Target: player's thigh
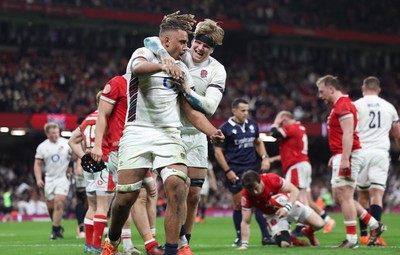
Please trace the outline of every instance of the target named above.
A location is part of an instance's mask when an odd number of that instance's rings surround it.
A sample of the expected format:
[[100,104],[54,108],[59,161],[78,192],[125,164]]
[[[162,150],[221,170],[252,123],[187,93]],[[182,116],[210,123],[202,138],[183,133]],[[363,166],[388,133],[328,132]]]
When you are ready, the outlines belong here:
[[280,218],[274,215],[266,215],[266,218],[267,224],[270,230],[271,236],[275,236],[278,233],[282,231],[288,231],[290,226],[290,225],[287,218],[286,217],[282,218]]
[[351,175],[352,176],[348,177],[339,176],[340,166],[340,165],[342,154],[338,154],[334,156],[333,155],[332,164],[332,173],[331,184],[333,188],[338,187],[349,186],[353,188],[355,188],[358,175],[364,165],[364,157],[361,150],[356,150],[351,153],[350,162],[350,167]]
[[389,153],[385,151],[375,151],[373,156],[372,154],[371,156],[371,160],[370,167],[368,173],[368,180],[369,178],[371,188],[375,188],[384,190],[386,187],[386,183],[387,181],[390,162]]
[[301,162],[294,165],[289,168],[286,174],[285,179],[290,182],[295,186],[302,189],[306,189],[310,188],[311,182],[311,174],[312,170],[311,166],[309,162]]
[[182,134],[182,140],[185,147],[187,163],[188,167],[198,168],[202,168],[206,169],[208,166],[208,144],[206,136],[202,133],[197,133],[195,134]]
[[288,220],[291,222],[297,222],[304,223],[309,216],[310,216],[313,211],[309,206],[306,206],[298,201],[296,201],[289,212],[287,216]]
[[54,183],[55,187],[54,192],[55,195],[67,196],[69,192],[70,186],[70,182],[66,177],[62,177],[55,180]]
[[187,168],[186,151],[183,143],[180,136],[180,132],[176,130],[172,129],[166,129],[165,133],[157,134],[158,136],[152,148],[153,158],[154,156],[153,165],[153,169],[160,169],[165,167],[172,168],[178,170],[187,172]]

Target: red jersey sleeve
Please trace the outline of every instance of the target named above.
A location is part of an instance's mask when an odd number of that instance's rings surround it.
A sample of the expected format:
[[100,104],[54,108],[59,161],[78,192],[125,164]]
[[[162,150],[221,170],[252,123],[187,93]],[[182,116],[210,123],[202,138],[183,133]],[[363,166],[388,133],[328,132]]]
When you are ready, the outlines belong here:
[[[121,95],[121,86],[118,84],[122,82],[124,83],[126,82],[124,78],[121,76],[116,76],[107,82],[103,89],[102,94],[100,98],[114,105],[117,101]],[[122,81],[119,79],[123,79]]]

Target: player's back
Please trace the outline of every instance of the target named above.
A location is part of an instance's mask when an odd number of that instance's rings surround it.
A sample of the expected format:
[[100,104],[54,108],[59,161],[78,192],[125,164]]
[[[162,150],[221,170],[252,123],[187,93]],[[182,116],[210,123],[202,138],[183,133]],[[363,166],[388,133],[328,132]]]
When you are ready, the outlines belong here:
[[[83,148],[85,152],[94,148],[95,138],[95,129],[96,123],[98,116],[98,112],[97,110],[92,113],[88,115],[80,125],[79,128],[82,134],[83,140],[82,145],[83,143]],[[103,140],[102,147],[103,152],[103,156],[102,159],[107,162],[108,156],[108,146],[107,142],[104,138]]]
[[355,102],[359,116],[358,133],[361,143],[363,149],[380,149],[389,150],[390,146],[390,142],[388,134],[392,126],[393,121],[398,120],[398,116],[396,110],[393,105],[378,96],[374,95],[366,95]]

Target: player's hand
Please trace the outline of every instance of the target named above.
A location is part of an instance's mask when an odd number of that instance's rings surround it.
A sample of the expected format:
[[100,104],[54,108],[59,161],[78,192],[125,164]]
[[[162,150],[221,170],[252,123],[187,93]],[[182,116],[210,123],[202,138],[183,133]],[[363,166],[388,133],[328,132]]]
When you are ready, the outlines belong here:
[[226,174],[227,179],[233,184],[235,184],[239,179],[233,170],[232,170],[227,173]]
[[225,138],[225,137],[221,130],[219,128],[214,134],[210,136],[210,142],[215,145],[224,142]]
[[333,157],[331,157],[328,162],[328,167],[332,167]]
[[261,171],[263,172],[267,172],[270,168],[270,163],[269,158],[265,158],[262,160],[261,167]]
[[288,210],[284,207],[282,207],[277,210],[279,211],[276,211],[275,215],[276,215],[280,218],[286,217],[288,213]]
[[37,186],[42,189],[43,187],[44,189],[44,181],[40,179],[40,180],[37,181]]
[[169,55],[162,55],[161,58],[162,64],[167,65],[176,65],[175,63],[175,59],[173,58],[168,54]]
[[163,64],[161,69],[166,73],[173,78],[173,79],[178,80],[183,78],[183,73],[179,66],[174,63],[175,64]]
[[103,152],[102,153],[102,148],[99,146],[94,145],[96,146],[91,150],[90,154],[93,159],[94,160],[98,163],[102,160]]

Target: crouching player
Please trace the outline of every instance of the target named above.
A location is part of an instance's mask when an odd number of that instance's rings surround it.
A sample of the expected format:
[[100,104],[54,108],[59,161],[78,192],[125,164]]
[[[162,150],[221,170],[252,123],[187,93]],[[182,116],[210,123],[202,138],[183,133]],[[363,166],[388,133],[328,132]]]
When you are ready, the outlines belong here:
[[[272,173],[264,174],[260,174],[251,170],[243,174],[241,182],[244,189],[242,191],[242,218],[241,225],[242,245],[237,249],[247,249],[250,233],[250,224],[253,207],[259,209],[266,217],[267,223],[272,235],[279,247],[290,247],[292,244],[296,246],[309,246],[307,242],[296,238],[289,234],[290,222],[297,223],[302,223],[308,226],[302,229],[302,233],[307,237],[313,246],[319,246],[319,242],[315,237],[314,232],[320,229],[324,226],[324,222],[321,217],[317,214],[309,207],[296,200],[298,199],[299,191],[292,183],[286,181],[278,175]],[[273,202],[270,198],[279,193],[288,193],[288,202],[283,207],[274,207]]]

